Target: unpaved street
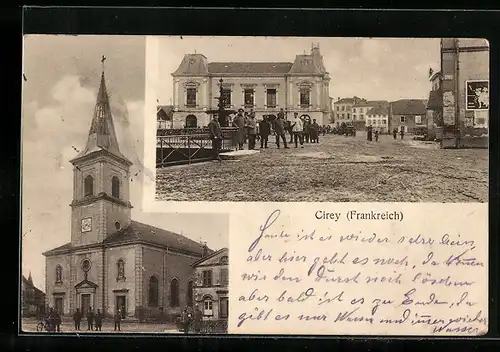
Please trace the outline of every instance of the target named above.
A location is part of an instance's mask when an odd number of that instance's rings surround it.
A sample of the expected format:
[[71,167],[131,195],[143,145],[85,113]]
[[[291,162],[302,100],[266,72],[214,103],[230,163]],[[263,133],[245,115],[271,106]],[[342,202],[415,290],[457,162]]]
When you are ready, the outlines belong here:
[[330,135],[320,138],[320,144],[305,144],[305,148],[275,149],[274,136],[270,138],[269,148],[253,155],[243,157],[239,160],[226,160],[221,163],[213,162],[157,169],[157,199],[175,201],[268,201],[272,202],[293,201],[369,202],[488,202],[488,149],[436,149],[434,145],[421,142],[393,140],[392,136],[382,136],[379,142],[367,142],[364,136],[350,137]]

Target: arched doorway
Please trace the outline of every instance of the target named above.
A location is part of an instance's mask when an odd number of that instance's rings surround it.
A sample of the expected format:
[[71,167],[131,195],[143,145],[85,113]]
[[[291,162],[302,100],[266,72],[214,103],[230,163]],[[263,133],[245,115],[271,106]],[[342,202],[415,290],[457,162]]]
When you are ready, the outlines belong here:
[[189,115],[186,117],[185,124],[185,128],[197,128],[197,117],[194,115]]

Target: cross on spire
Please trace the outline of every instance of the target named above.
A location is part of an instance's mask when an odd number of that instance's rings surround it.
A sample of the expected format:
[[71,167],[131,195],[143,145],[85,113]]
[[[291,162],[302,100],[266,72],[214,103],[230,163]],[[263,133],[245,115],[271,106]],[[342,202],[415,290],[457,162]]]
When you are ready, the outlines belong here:
[[102,71],[103,75],[104,73],[104,65],[106,58],[103,54],[102,56],[101,61]]

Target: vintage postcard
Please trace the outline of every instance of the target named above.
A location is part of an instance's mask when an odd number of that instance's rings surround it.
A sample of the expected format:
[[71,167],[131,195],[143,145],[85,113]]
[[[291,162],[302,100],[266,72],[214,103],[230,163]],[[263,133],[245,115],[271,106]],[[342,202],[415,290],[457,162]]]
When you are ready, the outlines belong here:
[[489,48],[487,40],[454,38],[380,38],[57,36],[28,36],[24,37],[22,169],[23,184],[22,265],[20,300],[21,330],[26,333],[86,333],[235,334],[476,336],[488,332],[488,202]]

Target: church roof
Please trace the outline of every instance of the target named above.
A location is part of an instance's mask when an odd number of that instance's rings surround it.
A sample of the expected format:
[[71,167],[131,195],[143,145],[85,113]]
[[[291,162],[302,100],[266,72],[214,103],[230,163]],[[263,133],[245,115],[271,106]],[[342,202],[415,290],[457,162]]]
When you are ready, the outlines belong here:
[[[132,221],[129,226],[108,237],[103,243],[107,244],[134,241],[139,241],[163,246],[167,246],[173,249],[194,254],[202,255],[204,245],[179,234],[135,221]],[[213,251],[209,250],[210,254]]]
[[115,130],[107,91],[105,81],[105,76],[103,71],[93,116],[88,136],[87,142],[85,148],[70,162],[73,162],[83,157],[103,150],[131,164],[129,160],[120,152]]
[[226,256],[228,252],[228,248],[223,248],[219,250],[214,252],[213,252],[207,256],[204,257],[200,259],[192,264],[190,265],[193,267],[199,266],[204,263],[217,256],[222,254],[226,254]]
[[[128,244],[136,242],[162,246],[167,247],[170,249],[182,252],[202,256],[204,249],[204,244],[199,243],[179,234],[135,221],[131,221],[130,225],[118,231],[111,235],[103,241],[102,245],[106,246],[111,245]],[[55,248],[43,253],[45,255],[49,255],[71,250],[72,246],[70,242]],[[214,250],[208,249],[208,254],[212,254]]]

